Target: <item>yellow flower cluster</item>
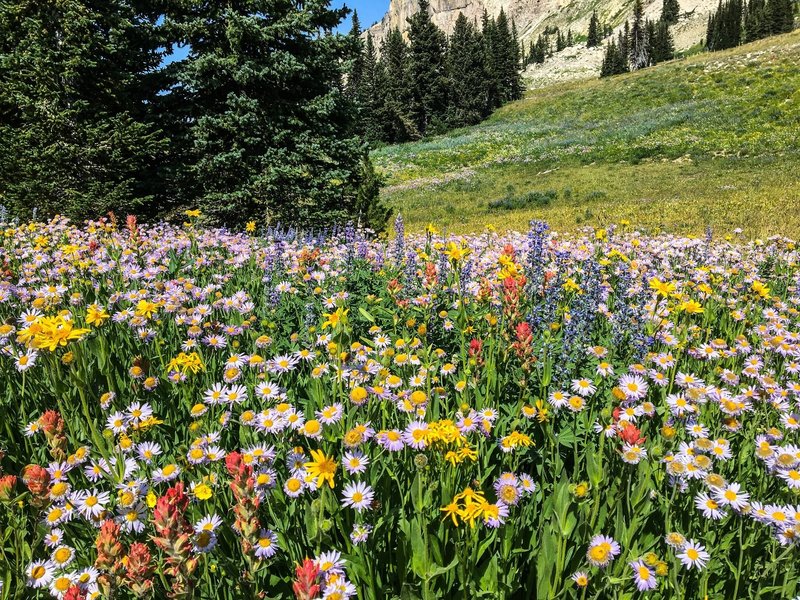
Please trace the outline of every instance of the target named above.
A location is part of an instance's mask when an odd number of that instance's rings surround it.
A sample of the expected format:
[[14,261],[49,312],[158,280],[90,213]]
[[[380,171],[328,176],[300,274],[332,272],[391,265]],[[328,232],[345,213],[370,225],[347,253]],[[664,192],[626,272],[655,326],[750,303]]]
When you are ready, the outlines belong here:
[[455,526],[459,526],[459,520],[470,525],[470,527],[474,527],[477,520],[483,518],[492,518],[497,516],[497,507],[486,500],[483,492],[474,490],[470,487],[466,487],[464,491],[456,495],[450,503],[439,510],[445,513],[444,518],[450,518]]
[[71,341],[78,340],[91,331],[87,329],[74,328],[73,322],[62,315],[52,317],[39,317],[28,327],[20,331],[18,335],[18,341],[36,349],[46,349],[52,352],[59,347],[65,346]]
[[168,363],[168,371],[179,371],[185,374],[189,372],[196,374],[202,370],[204,370],[204,365],[200,357],[197,352],[188,353],[181,352],[178,356],[174,358]]

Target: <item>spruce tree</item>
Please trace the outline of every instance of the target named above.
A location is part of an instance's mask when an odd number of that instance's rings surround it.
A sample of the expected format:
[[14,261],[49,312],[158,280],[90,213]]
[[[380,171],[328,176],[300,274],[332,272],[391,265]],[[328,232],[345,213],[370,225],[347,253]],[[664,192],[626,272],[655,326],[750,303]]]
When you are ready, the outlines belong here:
[[523,92],[519,60],[519,49],[518,44],[513,35],[505,11],[501,8],[495,26],[494,42],[492,48],[492,62],[499,86],[499,100],[501,104],[521,97]]
[[674,43],[668,23],[663,20],[659,20],[655,25],[654,40],[653,40],[651,57],[654,64],[674,59]]
[[347,72],[347,83],[346,90],[351,100],[357,100],[358,92],[362,85],[365,67],[365,49],[364,42],[361,37],[361,26],[357,11],[354,10],[352,16],[352,24],[349,36],[349,41],[352,46],[350,52],[352,57]]
[[648,52],[647,27],[643,17],[643,9],[641,0],[635,0],[633,19],[630,31],[629,52],[629,57],[631,70],[637,70],[649,66],[650,62],[650,58]]
[[498,51],[497,28],[494,18],[490,18],[486,10],[484,10],[482,20],[482,35],[484,50],[484,60],[486,77],[485,86],[484,84],[487,103],[485,111],[487,115],[497,108],[502,105],[501,88],[501,68],[497,61]]
[[487,100],[484,94],[484,83],[486,79],[482,40],[476,27],[461,12],[457,19],[450,39],[447,66],[449,85],[449,93],[448,124],[453,127],[477,124],[483,118]]
[[155,210],[154,200],[162,188],[158,168],[168,157],[168,140],[158,121],[159,93],[163,72],[160,67],[166,43],[157,24],[158,11],[147,2],[133,3],[117,0],[92,3],[76,0],[5,0],[0,9],[0,200],[16,217],[29,218],[36,207],[41,218],[60,213],[76,219],[97,218],[110,210],[146,212]]
[[566,41],[560,30],[557,32],[556,45],[556,51],[560,51],[564,49],[566,46]]
[[630,40],[631,34],[629,21],[626,21],[623,29],[619,34],[618,46],[621,62],[626,65],[626,72],[630,54]]
[[371,142],[384,141],[386,136],[383,129],[384,115],[384,100],[383,87],[385,83],[381,66],[378,62],[377,52],[372,35],[368,32],[364,48],[363,75],[357,91],[357,101],[360,111],[360,129],[367,140]]
[[568,30],[566,38],[566,43],[567,47],[571,47],[574,43],[573,34],[570,28]]
[[597,47],[600,43],[600,34],[599,29],[600,25],[596,11],[593,11],[590,19],[587,37],[587,48]]
[[447,103],[446,57],[447,43],[445,34],[432,22],[429,12],[430,7],[428,0],[420,0],[418,12],[408,19],[409,55],[409,63],[410,81],[413,101],[412,110],[417,129],[421,135],[441,131],[444,125]]
[[408,141],[422,137],[422,133],[419,129],[413,110],[414,99],[409,65],[408,48],[402,34],[398,28],[394,28],[385,36],[381,49],[381,67],[383,74],[381,92],[385,100],[383,104],[382,119],[384,126],[384,138],[386,142],[393,143]]
[[680,7],[679,0],[663,0],[662,9],[660,20],[661,20],[669,24],[673,24],[677,22],[680,14]]
[[347,9],[330,9],[327,2],[294,3],[281,0],[251,0],[247,2],[172,4],[169,18],[191,49],[187,58],[177,64],[179,90],[188,106],[181,170],[184,174],[181,187],[187,203],[197,206],[218,222],[234,224],[254,218],[263,220],[302,223],[305,227],[322,226],[353,218],[361,182],[364,145],[360,138],[351,134],[356,111],[343,90],[344,70],[351,57],[352,44],[346,35],[331,34],[348,13]]

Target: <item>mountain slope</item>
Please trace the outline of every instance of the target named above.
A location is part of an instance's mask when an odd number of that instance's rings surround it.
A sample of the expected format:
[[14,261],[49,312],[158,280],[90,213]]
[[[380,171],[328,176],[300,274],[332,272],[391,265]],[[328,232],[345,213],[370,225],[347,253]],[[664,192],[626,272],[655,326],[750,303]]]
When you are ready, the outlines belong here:
[[[739,226],[752,236],[778,232],[800,235],[800,69],[800,31],[723,52],[697,55],[615,78],[564,84],[530,92],[524,100],[508,105],[482,124],[428,140],[375,150],[373,159],[388,178],[384,195],[406,217],[410,228],[421,228],[430,220],[462,231],[479,230],[489,222],[503,228],[525,228],[530,218],[544,218],[561,230],[628,219],[639,227],[701,233],[707,225],[728,231]],[[506,206],[528,203],[523,209],[491,208],[492,200]]]
[[[586,35],[592,11],[596,10],[600,19],[614,27],[621,25],[632,13],[634,0],[430,0],[432,20],[447,33],[451,32],[459,13],[479,22],[485,9],[492,16],[496,16],[502,8],[516,24],[520,38],[525,43],[535,38],[547,27],[557,26],[564,31],[571,28],[576,35]],[[677,49],[684,49],[697,44],[704,34],[708,16],[717,6],[717,0],[680,0],[681,10],[684,16],[673,28]],[[390,29],[396,27],[405,30],[408,18],[418,10],[418,0],[391,0],[390,7],[382,20],[372,26],[368,30],[379,43]],[[658,19],[663,0],[643,0],[645,16],[651,19]]]

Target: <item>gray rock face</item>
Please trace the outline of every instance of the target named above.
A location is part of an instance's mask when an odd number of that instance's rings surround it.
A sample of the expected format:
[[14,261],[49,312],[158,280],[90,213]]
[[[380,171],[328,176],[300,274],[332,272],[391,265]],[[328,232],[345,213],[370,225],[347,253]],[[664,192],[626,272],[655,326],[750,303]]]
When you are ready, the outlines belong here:
[[[571,28],[574,35],[585,37],[592,11],[597,10],[600,20],[610,24],[616,29],[632,16],[634,0],[521,0],[429,0],[432,20],[447,33],[451,33],[459,13],[479,23],[485,10],[492,16],[497,16],[502,8],[516,25],[519,36],[526,48],[529,41],[534,40],[547,26],[556,26],[565,32]],[[586,51],[585,44],[577,44],[557,54],[542,65],[529,68],[526,74],[530,87],[539,87],[553,82],[596,76],[603,53],[598,49]],[[698,43],[705,36],[705,28],[709,14],[716,9],[718,0],[680,0],[682,19],[672,27],[676,50],[686,49]],[[407,30],[407,19],[419,10],[419,0],[391,0],[389,9],[380,22],[373,24],[367,31],[374,37],[378,49],[387,32],[396,27]],[[645,16],[652,20],[659,19],[663,0],[643,0]]]

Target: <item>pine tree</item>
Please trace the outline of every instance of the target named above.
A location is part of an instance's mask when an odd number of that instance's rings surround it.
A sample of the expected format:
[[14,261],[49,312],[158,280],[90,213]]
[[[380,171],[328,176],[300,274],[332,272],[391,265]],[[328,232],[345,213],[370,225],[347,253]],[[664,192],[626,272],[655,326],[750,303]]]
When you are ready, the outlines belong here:
[[628,63],[630,55],[630,42],[631,34],[629,21],[625,21],[623,30],[620,31],[619,36],[618,45],[621,62],[625,64],[626,68],[625,70],[628,71]]
[[612,38],[606,46],[606,50],[601,68],[600,77],[606,77],[624,73],[628,71],[626,55],[622,52],[619,44]]
[[743,0],[726,0],[724,3],[720,0],[717,10],[709,16],[706,38],[706,45],[709,50],[720,50],[737,46],[741,43],[742,37]]
[[350,99],[356,100],[358,95],[358,91],[362,86],[365,67],[365,48],[364,43],[361,37],[361,26],[357,11],[353,10],[352,25],[349,35],[349,41],[352,46],[350,50],[352,56],[349,67],[347,71],[347,83],[346,90]]
[[571,47],[574,43],[573,34],[570,28],[568,30],[566,38],[566,43],[567,47]]
[[452,128],[476,124],[483,118],[487,102],[484,85],[486,77],[483,50],[483,42],[477,29],[461,12],[457,19],[450,39],[447,68],[449,84],[449,94],[448,123]]
[[663,20],[659,20],[655,25],[654,37],[653,39],[651,56],[654,64],[674,59],[674,41],[667,22]]
[[354,220],[358,226],[365,227],[379,234],[384,232],[392,212],[391,208],[385,205],[380,198],[380,189],[383,183],[382,179],[376,172],[370,158],[369,153],[364,151],[359,168],[359,178],[360,182],[356,195]]
[[60,213],[76,219],[97,218],[110,210],[152,212],[162,187],[158,170],[168,154],[167,134],[160,130],[158,112],[164,48],[163,31],[157,24],[158,12],[148,2],[132,3],[118,0],[91,3],[75,0],[6,1],[0,11],[0,198],[16,217],[29,218],[35,206],[41,218]]
[[680,12],[680,7],[679,0],[663,0],[662,9],[660,20],[661,20],[669,24],[677,23]]
[[643,9],[641,0],[635,0],[634,9],[633,20],[630,31],[629,56],[631,70],[637,70],[649,66],[650,62],[648,51],[647,29],[643,17]]
[[495,24],[495,28],[491,61],[498,83],[498,99],[501,104],[521,97],[523,89],[519,61],[519,46],[512,33],[505,11],[502,7]]
[[384,138],[386,142],[393,143],[408,141],[422,137],[412,108],[414,101],[409,65],[408,48],[400,29],[396,28],[391,30],[384,39],[381,50],[381,63],[384,76],[384,80],[380,92],[386,100],[383,105],[382,120],[384,127]]
[[383,74],[382,67],[378,62],[377,53],[372,35],[368,32],[365,44],[363,76],[357,91],[357,103],[360,109],[360,129],[367,140],[371,142],[383,141],[386,137],[383,126],[384,106],[384,96],[382,92],[385,81]]
[[560,30],[557,32],[556,45],[556,51],[560,52],[562,50],[566,47],[566,41]]
[[590,19],[587,37],[587,48],[595,47],[600,44],[600,39],[599,28],[600,26],[596,10],[593,12]]
[[173,4],[169,18],[191,50],[187,58],[178,63],[179,87],[188,107],[181,170],[185,175],[181,182],[186,203],[196,205],[218,222],[234,224],[256,217],[268,221],[298,222],[307,227],[322,226],[352,218],[356,212],[356,200],[363,173],[361,167],[364,145],[360,138],[350,134],[356,113],[343,91],[344,70],[351,57],[351,42],[346,35],[331,34],[348,13],[348,9],[330,9],[327,2],[294,3],[281,0],[252,0],[244,2]]
[[445,34],[432,22],[429,12],[429,0],[420,0],[418,12],[408,19],[409,55],[410,82],[413,100],[412,109],[417,129],[421,135],[441,131],[443,127],[447,108],[447,93],[446,62],[447,42]]

